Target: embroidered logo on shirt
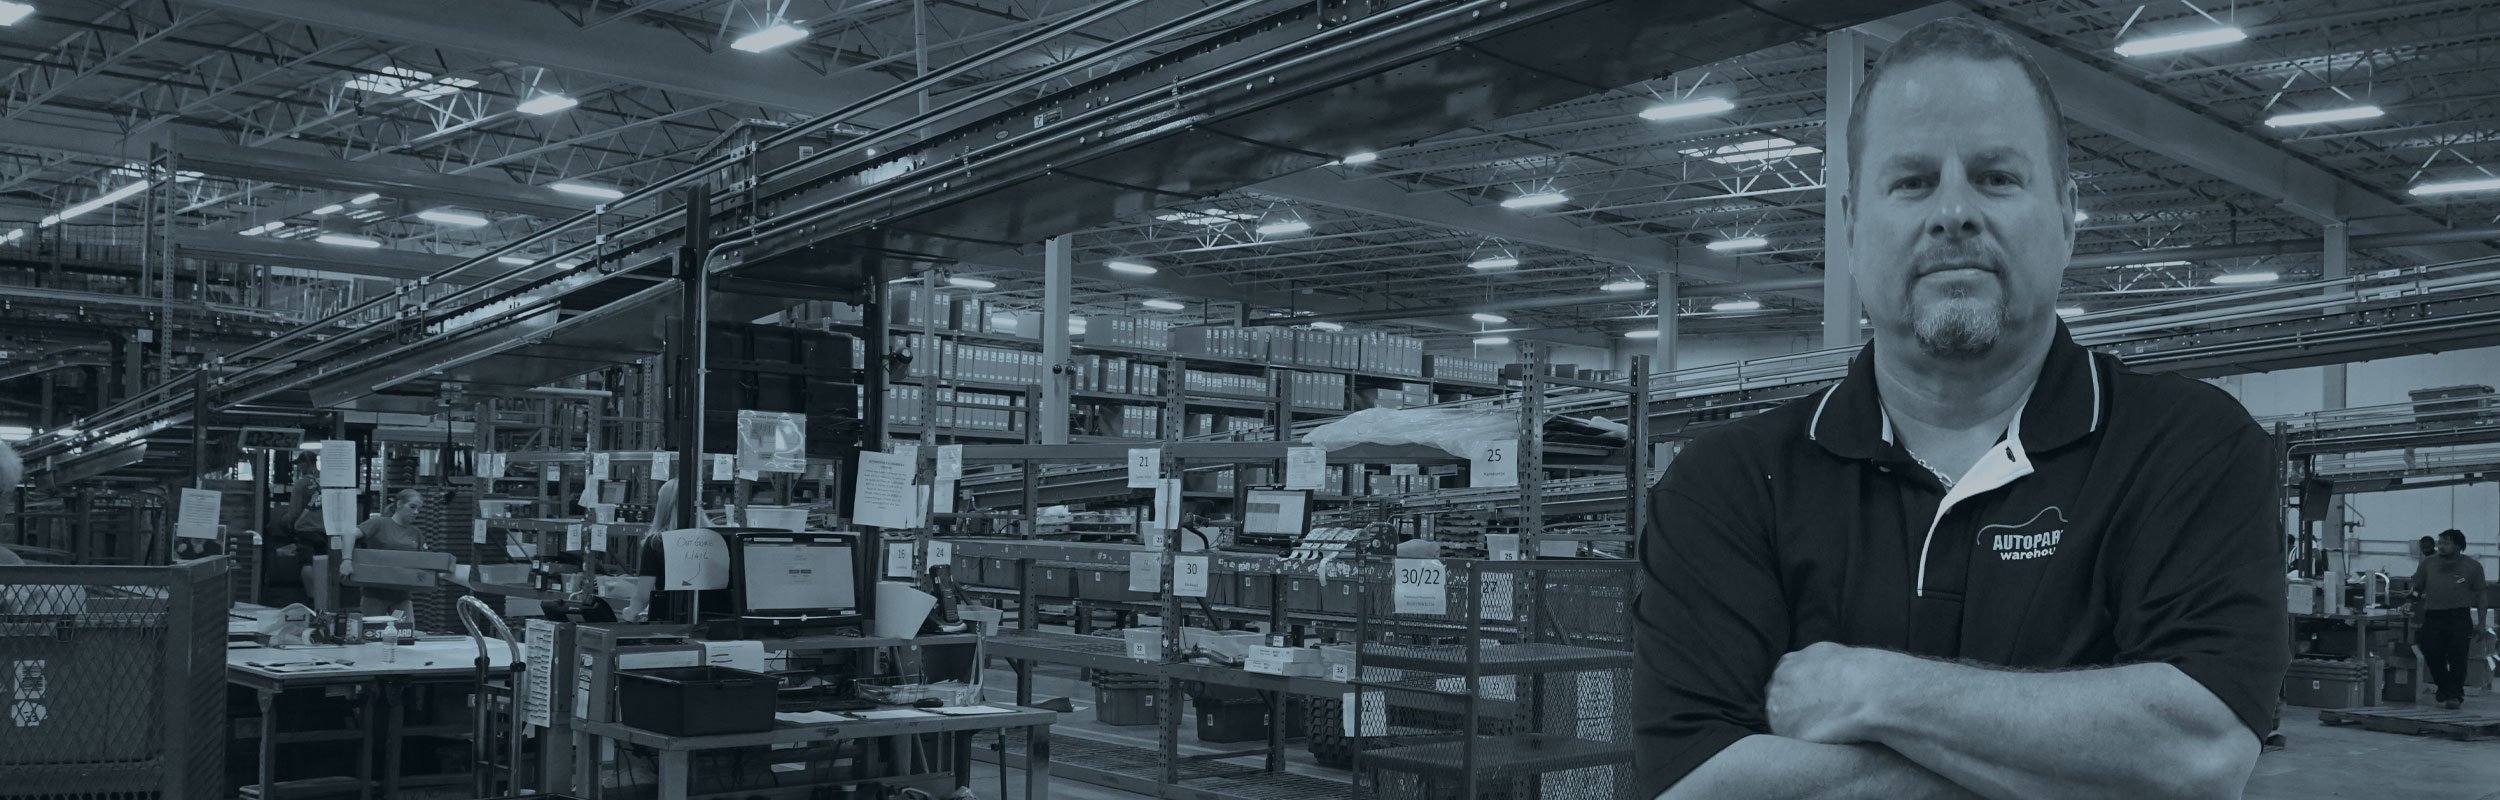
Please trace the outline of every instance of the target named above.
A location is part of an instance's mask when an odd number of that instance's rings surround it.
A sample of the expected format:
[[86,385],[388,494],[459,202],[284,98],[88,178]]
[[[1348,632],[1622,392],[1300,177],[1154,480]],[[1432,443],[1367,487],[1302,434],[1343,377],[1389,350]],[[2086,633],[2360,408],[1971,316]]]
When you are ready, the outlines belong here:
[[1985,525],[1979,529],[1981,544],[1991,547],[2001,561],[2030,560],[2054,555],[2063,535],[2067,521],[2061,509],[2050,505],[2022,523]]

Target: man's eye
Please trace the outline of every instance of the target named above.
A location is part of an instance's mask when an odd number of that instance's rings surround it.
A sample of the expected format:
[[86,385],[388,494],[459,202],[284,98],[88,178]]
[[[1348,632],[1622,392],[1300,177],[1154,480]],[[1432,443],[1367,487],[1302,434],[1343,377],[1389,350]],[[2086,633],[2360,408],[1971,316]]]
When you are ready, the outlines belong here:
[[1897,179],[1892,186],[1893,191],[1922,191],[1931,187],[1933,183],[1932,179],[1924,176],[1911,176]]
[[1998,171],[1992,171],[1982,175],[1982,185],[1993,187],[2003,187],[2019,185],[2020,179],[2010,173]]

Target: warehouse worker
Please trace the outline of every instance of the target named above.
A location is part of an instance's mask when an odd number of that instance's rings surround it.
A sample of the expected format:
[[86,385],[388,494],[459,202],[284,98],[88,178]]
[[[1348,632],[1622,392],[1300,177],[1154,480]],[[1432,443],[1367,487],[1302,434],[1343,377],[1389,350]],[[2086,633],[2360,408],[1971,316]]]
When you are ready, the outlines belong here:
[[2422,625],[2418,639],[2426,675],[2436,688],[2436,701],[2451,710],[2462,707],[2463,686],[2473,639],[2485,628],[2479,601],[2487,582],[2480,562],[2462,554],[2467,542],[2461,529],[2448,529],[2437,536],[2438,554],[2421,561],[2412,580],[2423,610]]
[[[414,488],[399,490],[394,502],[380,514],[359,524],[357,538],[339,550],[339,574],[343,577],[353,577],[356,551],[368,549],[414,551],[424,550],[422,534],[414,528],[416,514],[422,509],[423,494]],[[360,590],[361,612],[369,617],[404,612],[413,620],[412,596],[408,590],[364,585]]]
[[1643,793],[1671,797],[2238,797],[2254,767],[2289,662],[2273,445],[2242,407],[2218,389],[2180,377],[2140,374],[2072,342],[2054,307],[2073,244],[2076,198],[2059,111],[2045,78],[2020,45],[1976,21],[1951,18],[1910,30],[1866,76],[1847,126],[1849,169],[1842,202],[1846,263],[1875,334],[1834,388],[1705,433],[1687,446],[1657,490],[1644,539],[1634,621],[1634,756]]

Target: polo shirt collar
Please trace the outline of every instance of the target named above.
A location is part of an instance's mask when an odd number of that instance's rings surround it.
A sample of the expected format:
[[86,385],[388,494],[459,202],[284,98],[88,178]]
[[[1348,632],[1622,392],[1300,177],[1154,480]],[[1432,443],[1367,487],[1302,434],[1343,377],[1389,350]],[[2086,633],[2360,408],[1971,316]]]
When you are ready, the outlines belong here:
[[[2063,321],[2055,323],[2052,342],[2040,374],[2012,427],[2025,452],[2039,453],[2062,447],[2099,430],[2107,415],[2107,366],[2090,351],[2075,343]],[[1839,457],[1869,461],[1890,452],[1895,445],[1889,419],[1881,404],[1873,370],[1874,342],[1869,343],[1855,356],[1841,382],[1821,394],[1809,421],[1807,437]]]

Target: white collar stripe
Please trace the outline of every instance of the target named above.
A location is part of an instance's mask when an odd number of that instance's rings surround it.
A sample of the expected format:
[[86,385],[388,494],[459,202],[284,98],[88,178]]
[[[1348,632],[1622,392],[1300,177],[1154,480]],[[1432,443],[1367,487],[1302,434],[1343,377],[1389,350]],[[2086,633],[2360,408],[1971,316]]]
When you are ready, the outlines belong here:
[[1836,393],[1841,384],[1836,384],[1827,390],[1817,405],[1814,413],[1810,421],[1808,434],[1810,440],[1819,441],[1817,434],[1820,420],[1832,396]]

